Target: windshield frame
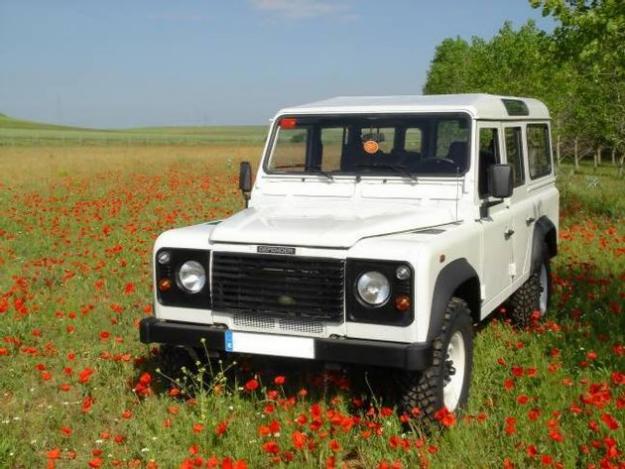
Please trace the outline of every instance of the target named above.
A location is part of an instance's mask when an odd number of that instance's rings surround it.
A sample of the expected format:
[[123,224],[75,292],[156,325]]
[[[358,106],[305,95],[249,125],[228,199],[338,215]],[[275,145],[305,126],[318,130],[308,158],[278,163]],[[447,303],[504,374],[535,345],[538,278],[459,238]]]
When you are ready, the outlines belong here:
[[[326,113],[322,114],[308,113],[298,113],[279,114],[274,119],[262,163],[262,169],[265,174],[270,176],[303,177],[319,177],[327,179],[329,174],[330,179],[345,177],[358,179],[365,178],[381,178],[412,179],[416,181],[419,178],[452,179],[463,177],[471,170],[472,163],[474,124],[475,120],[470,113],[463,111],[435,112],[407,112],[388,112],[374,113],[370,112],[352,113]],[[286,118],[319,119],[326,118],[330,119],[353,118],[360,119],[370,117],[385,119],[421,119],[434,118],[465,119],[467,123],[467,157],[465,169],[456,174],[442,173],[424,173],[407,170],[405,174],[390,170],[360,172],[356,171],[331,171],[323,172],[308,170],[300,171],[277,171],[269,169],[269,163],[276,147],[278,135],[280,129],[279,124],[281,120]]]

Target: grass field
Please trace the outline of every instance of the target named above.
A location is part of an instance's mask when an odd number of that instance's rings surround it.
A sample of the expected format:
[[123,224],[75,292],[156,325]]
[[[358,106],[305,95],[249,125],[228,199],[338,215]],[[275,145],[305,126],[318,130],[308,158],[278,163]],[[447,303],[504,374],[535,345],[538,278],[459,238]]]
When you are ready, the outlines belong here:
[[0,147],[33,146],[105,146],[116,145],[120,146],[161,145],[190,145],[221,144],[238,145],[263,144],[266,134],[266,126],[208,126],[186,127],[149,127],[118,130],[119,129],[92,129],[46,124],[17,119],[0,114]]
[[105,145],[5,145],[0,148],[0,467],[266,467],[289,465],[296,467],[617,467],[625,463],[625,182],[610,168],[573,174],[567,166],[560,169],[559,184],[563,195],[559,255],[553,266],[555,296],[548,320],[526,331],[513,330],[503,316],[492,321],[476,335],[474,372],[470,402],[465,414],[449,421],[450,429],[432,434],[402,433],[400,421],[384,402],[370,408],[341,373],[314,374],[236,364],[226,381],[215,379],[213,387],[187,394],[159,379],[157,351],[138,343],[137,321],[152,313],[150,256],[153,240],[163,230],[229,215],[243,206],[236,187],[239,160],[258,160],[261,142],[240,128],[227,132],[242,139],[193,145],[126,145],[122,140]]

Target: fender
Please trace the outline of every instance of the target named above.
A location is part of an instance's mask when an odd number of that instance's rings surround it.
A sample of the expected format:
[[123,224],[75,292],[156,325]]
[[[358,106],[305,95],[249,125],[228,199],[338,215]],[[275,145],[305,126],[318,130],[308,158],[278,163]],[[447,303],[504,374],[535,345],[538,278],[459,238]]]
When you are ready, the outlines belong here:
[[536,272],[545,258],[551,258],[557,255],[557,235],[555,226],[551,220],[546,216],[542,216],[537,221],[534,230],[532,243],[531,266],[531,273]]
[[468,281],[473,280],[468,286],[470,290],[464,292],[469,298],[465,298],[471,307],[475,308],[477,302],[477,311],[471,311],[479,316],[480,293],[479,278],[476,271],[468,262],[465,258],[459,258],[446,265],[439,273],[436,280],[433,293],[432,305],[430,313],[430,322],[427,337],[428,342],[432,341],[439,333],[447,306],[454,293],[457,289]]

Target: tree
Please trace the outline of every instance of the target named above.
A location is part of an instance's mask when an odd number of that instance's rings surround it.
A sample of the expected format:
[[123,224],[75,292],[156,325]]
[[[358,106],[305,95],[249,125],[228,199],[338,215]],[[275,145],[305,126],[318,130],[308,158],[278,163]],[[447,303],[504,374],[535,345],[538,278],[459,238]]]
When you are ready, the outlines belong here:
[[620,164],[622,173],[625,160],[625,46],[625,3],[621,0],[530,0],[531,6],[542,9],[544,16],[552,16],[561,23],[554,33],[554,37],[557,42],[560,54],[575,62],[578,79],[582,83],[581,94],[581,112],[584,118],[589,120],[589,125],[598,145],[606,143],[623,152]]

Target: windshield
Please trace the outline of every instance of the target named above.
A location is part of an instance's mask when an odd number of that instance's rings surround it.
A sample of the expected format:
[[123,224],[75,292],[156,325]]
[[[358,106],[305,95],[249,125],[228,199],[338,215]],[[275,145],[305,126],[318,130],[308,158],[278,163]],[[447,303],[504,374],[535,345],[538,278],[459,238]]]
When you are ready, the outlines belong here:
[[266,172],[281,174],[303,173],[331,175],[344,174],[416,176],[422,175],[435,176],[455,176],[467,172],[469,159],[469,120],[465,115],[447,114],[434,116],[360,115],[312,117],[308,116],[295,116],[283,117],[279,120],[273,138],[268,161],[265,166]]

